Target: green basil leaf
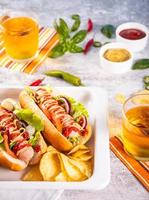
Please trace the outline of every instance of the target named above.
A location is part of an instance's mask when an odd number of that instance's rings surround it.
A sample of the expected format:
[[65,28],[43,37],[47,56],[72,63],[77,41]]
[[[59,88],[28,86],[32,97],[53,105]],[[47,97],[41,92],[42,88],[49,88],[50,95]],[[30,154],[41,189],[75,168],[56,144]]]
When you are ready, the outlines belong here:
[[55,19],[53,25],[56,31],[60,34],[61,34],[61,31],[56,21]]
[[75,14],[70,17],[74,20],[80,19],[80,16],[77,14]]
[[61,17],[59,20],[59,26],[56,21],[55,19],[53,26],[54,24],[54,27],[58,33],[59,33],[61,37],[65,39],[65,38],[69,37],[69,29],[67,24]]
[[81,23],[80,18],[80,16],[78,15],[72,15],[72,19],[75,20],[71,28],[71,32],[77,31],[79,28]]
[[67,46],[64,44],[66,43],[62,44],[59,44],[53,48],[49,55],[50,58],[56,58],[61,56],[64,55],[67,50]]
[[62,32],[62,34],[65,38],[69,37],[69,29],[67,23],[61,18],[59,19],[60,23],[59,27]]
[[98,41],[94,41],[93,46],[98,48],[102,46],[102,43]]
[[83,48],[79,46],[75,45],[77,44],[72,44],[69,49],[69,52],[74,53],[79,53],[83,52]]
[[3,138],[0,132],[0,143],[4,142],[3,141]]
[[113,25],[109,24],[105,25],[101,28],[101,32],[104,33],[102,34],[109,38],[111,38],[115,35],[115,31],[116,29]]
[[132,69],[135,70],[137,69],[140,70],[149,68],[149,59],[141,59],[137,61],[136,62],[133,66]]
[[79,31],[73,36],[71,40],[72,40],[73,43],[77,43],[76,44],[81,42],[86,38],[87,32],[86,30],[81,30]]

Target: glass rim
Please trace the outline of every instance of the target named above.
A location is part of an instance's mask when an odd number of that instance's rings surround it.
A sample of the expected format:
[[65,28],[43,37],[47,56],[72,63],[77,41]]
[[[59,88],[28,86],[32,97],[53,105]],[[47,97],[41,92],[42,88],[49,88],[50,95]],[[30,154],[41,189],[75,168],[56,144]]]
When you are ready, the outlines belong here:
[[[22,15],[17,15],[19,16],[12,16],[12,17],[10,16],[9,15],[7,19],[3,21],[1,25],[5,32],[5,30],[6,30],[4,26],[3,26],[5,22],[6,22],[12,19],[17,18],[24,18],[22,17],[32,19],[36,24],[39,28],[38,21],[36,19],[30,16],[24,15],[20,16]],[[32,31],[32,30],[35,28],[31,27],[29,28],[28,28],[24,31],[17,31],[10,29],[7,31],[11,33],[16,33],[16,35],[20,33],[23,33],[21,34]]]
[[[143,95],[149,96],[149,94],[144,94],[146,93],[142,94],[144,93],[140,94],[136,94],[132,96],[125,100],[124,104],[123,102],[122,111],[122,115],[125,119],[126,121],[127,119],[127,122],[131,124],[133,126],[137,127],[138,129],[138,126],[137,126],[131,122],[129,121],[125,113],[124,108],[126,104],[127,102],[128,104],[128,101],[135,97],[140,96],[145,96]],[[149,107],[149,104],[148,105]]]

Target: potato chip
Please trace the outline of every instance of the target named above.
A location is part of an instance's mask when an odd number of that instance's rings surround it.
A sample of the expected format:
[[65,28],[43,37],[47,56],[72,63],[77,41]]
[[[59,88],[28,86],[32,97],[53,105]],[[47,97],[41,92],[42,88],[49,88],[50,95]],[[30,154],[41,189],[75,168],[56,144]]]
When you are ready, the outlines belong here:
[[40,142],[39,143],[41,147],[42,154],[46,152],[47,150],[47,145],[42,136],[40,135],[39,134],[40,139],[39,137],[40,141],[39,139]]
[[90,160],[92,157],[93,156],[89,153],[84,153],[86,154],[83,154],[78,157],[77,157],[73,155],[71,155],[71,158],[78,158],[79,160],[86,161]]
[[55,180],[54,179],[61,171],[60,160],[59,162],[58,154],[54,152],[48,152],[44,154],[40,162],[40,171],[42,175],[44,180],[49,181]]
[[70,179],[72,179],[74,181],[81,181],[86,179],[86,175],[85,177],[76,166],[72,165],[69,158],[63,154],[59,154],[59,158],[61,162],[60,161],[61,165],[62,171],[66,172],[66,173]]
[[87,150],[88,148],[88,147],[82,144],[76,146],[67,154],[69,155],[73,153],[78,151],[80,149],[84,150],[82,149]]
[[48,146],[47,148],[47,152],[53,151],[58,152],[53,146]]
[[92,175],[92,171],[91,166],[88,162],[83,162],[79,160],[75,159],[70,159],[70,161],[69,159],[70,163],[77,167],[81,172],[83,174],[88,178]]
[[62,182],[69,181],[69,179],[65,172],[60,172],[55,178],[54,180],[57,181]]
[[82,155],[88,153],[86,154],[90,154],[90,150],[88,149],[84,150],[79,150],[71,154],[71,156],[76,157],[80,157]]
[[35,165],[37,166],[32,166],[31,168],[22,178],[23,181],[43,181],[43,179],[42,174],[41,174],[39,169],[39,165]]

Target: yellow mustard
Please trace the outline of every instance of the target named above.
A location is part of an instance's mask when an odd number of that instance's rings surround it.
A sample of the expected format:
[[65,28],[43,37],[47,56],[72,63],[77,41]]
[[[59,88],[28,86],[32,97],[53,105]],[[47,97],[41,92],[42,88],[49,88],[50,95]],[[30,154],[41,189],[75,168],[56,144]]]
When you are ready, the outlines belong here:
[[131,56],[129,52],[125,49],[118,48],[116,49],[112,48],[114,49],[108,49],[104,54],[104,58],[105,58],[110,61],[115,62],[119,62],[128,61],[126,60],[130,59]]

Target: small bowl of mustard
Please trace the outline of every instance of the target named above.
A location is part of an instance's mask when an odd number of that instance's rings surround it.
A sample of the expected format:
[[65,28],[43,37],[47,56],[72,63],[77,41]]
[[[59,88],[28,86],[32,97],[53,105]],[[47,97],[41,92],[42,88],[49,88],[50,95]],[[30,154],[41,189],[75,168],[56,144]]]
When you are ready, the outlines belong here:
[[133,54],[127,45],[123,43],[112,42],[105,45],[100,49],[100,63],[101,67],[107,71],[107,72],[112,73],[124,73],[130,70],[132,66],[133,62]]

